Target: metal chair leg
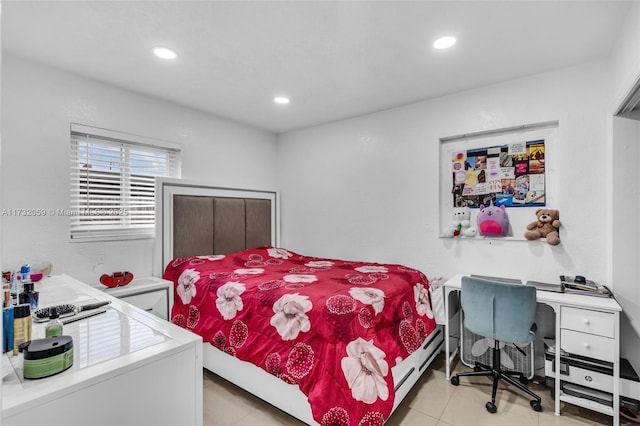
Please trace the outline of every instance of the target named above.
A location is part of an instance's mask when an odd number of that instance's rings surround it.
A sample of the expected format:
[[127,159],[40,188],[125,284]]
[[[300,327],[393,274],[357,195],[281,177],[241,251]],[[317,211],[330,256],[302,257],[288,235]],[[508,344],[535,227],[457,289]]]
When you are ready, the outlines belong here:
[[466,376],[492,376],[492,391],[491,400],[484,405],[488,412],[493,413],[497,412],[497,407],[495,403],[496,399],[498,384],[503,379],[508,383],[516,387],[534,399],[530,401],[531,407],[536,411],[541,411],[541,398],[526,387],[523,379],[525,378],[524,373],[501,369],[501,356],[499,346],[499,342],[496,341],[494,346],[492,355],[493,361],[493,366],[489,366],[481,363],[476,363],[475,368],[476,371],[460,373],[451,378],[451,383],[457,386],[459,383],[459,377]]

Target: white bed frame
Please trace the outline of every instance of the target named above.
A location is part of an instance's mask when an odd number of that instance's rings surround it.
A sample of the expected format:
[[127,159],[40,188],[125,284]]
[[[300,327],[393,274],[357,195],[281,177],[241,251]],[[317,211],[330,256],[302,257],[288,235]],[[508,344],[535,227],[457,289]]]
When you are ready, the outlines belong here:
[[[240,360],[225,353],[206,342],[203,346],[203,364],[206,369],[220,376],[289,414],[310,425],[317,424],[312,415],[311,409],[306,397],[297,386],[286,383],[253,364]],[[225,188],[184,181],[179,179],[157,178],[156,183],[156,241],[154,251],[154,274],[161,277],[165,267],[173,258],[172,254],[173,246],[172,199],[174,195],[186,195],[215,196],[270,199],[272,208],[272,246],[279,246],[279,197],[277,191],[263,190],[251,190],[232,188]],[[411,354],[407,359],[391,368],[396,392],[393,410],[395,410],[430,364],[443,348],[444,343],[442,327],[438,326],[425,341],[420,349]]]

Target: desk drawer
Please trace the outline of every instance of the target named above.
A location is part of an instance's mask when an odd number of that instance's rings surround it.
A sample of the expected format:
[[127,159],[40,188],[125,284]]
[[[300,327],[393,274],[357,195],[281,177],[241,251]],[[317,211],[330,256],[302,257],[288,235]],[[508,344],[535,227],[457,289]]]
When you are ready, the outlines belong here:
[[614,338],[615,325],[615,315],[611,313],[590,310],[570,307],[561,307],[561,328],[565,329],[569,329],[581,332],[594,334],[605,337]]
[[584,356],[596,359],[610,362],[614,362],[614,347],[615,340],[608,338],[591,334],[562,329],[561,332],[561,349],[571,354]]

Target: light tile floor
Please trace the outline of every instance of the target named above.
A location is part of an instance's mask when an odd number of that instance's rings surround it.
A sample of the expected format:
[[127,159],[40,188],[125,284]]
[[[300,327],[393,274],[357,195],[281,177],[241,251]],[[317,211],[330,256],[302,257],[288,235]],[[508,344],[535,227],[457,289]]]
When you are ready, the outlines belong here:
[[[459,387],[453,386],[445,378],[444,355],[439,355],[385,425],[397,426],[500,426],[504,425],[533,426],[548,426],[612,425],[612,417],[568,404],[561,403],[562,416],[554,415],[554,403],[549,389],[541,384],[530,383],[529,387],[542,397],[543,412],[534,412],[529,405],[529,398],[503,384],[499,388],[497,399],[497,413],[491,414],[486,411],[485,403],[490,400],[491,383],[489,378],[461,378]],[[297,426],[303,423],[266,403],[205,369],[204,376],[204,426],[267,426],[284,425]],[[454,372],[469,371],[467,367],[459,362],[455,365]],[[620,425],[634,425],[621,418]]]

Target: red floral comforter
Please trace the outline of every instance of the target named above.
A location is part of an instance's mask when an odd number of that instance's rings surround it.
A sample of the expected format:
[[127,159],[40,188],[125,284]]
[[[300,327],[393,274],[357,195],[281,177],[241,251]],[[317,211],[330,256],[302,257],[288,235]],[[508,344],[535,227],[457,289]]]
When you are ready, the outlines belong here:
[[281,248],[261,247],[227,255],[203,256],[176,259],[167,266],[164,277],[175,282],[175,301],[172,311],[172,322],[202,336],[204,340],[233,356],[252,363],[287,382],[297,384],[308,398],[315,421],[324,425],[381,425],[388,417],[394,405],[394,387],[391,368],[418,348],[435,326],[428,293],[429,281],[420,271],[399,265],[344,261],[303,256]]

